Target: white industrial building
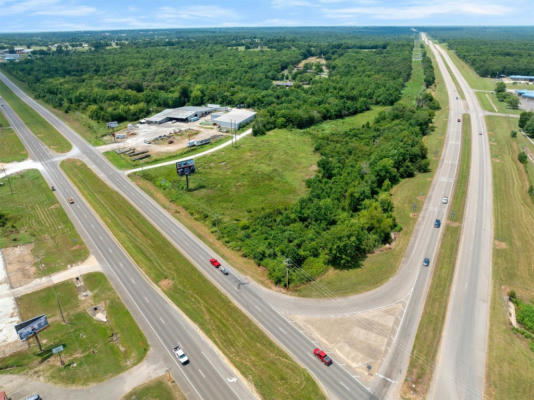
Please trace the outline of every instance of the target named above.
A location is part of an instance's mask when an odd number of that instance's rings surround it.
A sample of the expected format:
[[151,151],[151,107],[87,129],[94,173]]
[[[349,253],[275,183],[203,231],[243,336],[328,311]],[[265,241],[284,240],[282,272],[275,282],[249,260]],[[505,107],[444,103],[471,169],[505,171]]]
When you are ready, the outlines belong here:
[[212,107],[204,107],[186,106],[181,108],[168,109],[164,110],[157,114],[151,117],[145,119],[144,122],[151,124],[161,124],[170,121],[188,122],[202,117],[216,110]]
[[256,112],[248,110],[242,109],[235,109],[223,114],[212,114],[211,118],[213,123],[215,123],[224,129],[238,129],[242,126],[250,122],[255,118]]

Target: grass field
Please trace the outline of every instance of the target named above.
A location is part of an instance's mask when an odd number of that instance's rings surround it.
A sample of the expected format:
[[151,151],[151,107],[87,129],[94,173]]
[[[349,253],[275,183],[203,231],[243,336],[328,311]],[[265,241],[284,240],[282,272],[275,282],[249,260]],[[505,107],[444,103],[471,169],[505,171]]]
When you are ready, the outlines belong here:
[[[469,114],[463,115],[462,149],[457,182],[446,225],[443,223],[444,234],[436,263],[431,285],[415,340],[408,370],[406,376],[411,381],[405,381],[403,388],[403,398],[424,399],[430,385],[436,356],[439,346],[441,337],[440,333],[444,325],[450,290],[454,273],[457,251],[457,245],[460,239],[464,209],[469,177],[470,163],[471,141],[470,121]],[[415,384],[415,389],[411,386]]]
[[475,92],[480,104],[484,110],[492,112],[512,114],[520,114],[521,110],[516,109],[512,109],[507,106],[507,104],[499,101],[494,93],[479,92]]
[[409,105],[414,105],[417,98],[421,93],[424,89],[424,75],[422,65],[420,58],[422,54],[421,41],[417,39],[414,43],[413,57],[412,62],[412,70],[410,80],[406,84],[402,96],[402,102]]
[[2,82],[0,82],[0,94],[24,122],[29,129],[46,145],[51,149],[57,152],[62,153],[68,152],[72,148],[70,143],[53,127],[35,111],[17,96]]
[[0,111],[0,162],[5,163],[16,161],[21,161],[25,160],[28,156],[27,152],[15,133],[2,113]]
[[321,399],[325,397],[309,374],[286,354],[258,327],[192,265],[185,258],[175,247],[118,193],[111,189],[94,174],[85,164],[77,160],[70,160],[62,162],[62,167],[124,248],[139,266],[153,282],[161,284],[165,280],[162,289],[166,294],[214,343],[246,378],[250,380],[260,395],[265,399],[292,399],[296,397],[306,399]]
[[517,128],[517,119],[498,117],[486,117],[489,136],[494,143],[491,147],[493,163],[495,246],[493,252],[493,289],[491,307],[489,342],[486,377],[486,393],[490,399],[531,399],[534,389],[534,352],[529,349],[527,339],[513,332],[507,318],[506,302],[504,298],[509,290],[514,289],[523,302],[534,301],[534,270],[532,262],[534,258],[534,205],[528,194],[528,181],[523,166],[516,160],[519,149],[515,139],[510,138],[510,131]]
[[[65,385],[84,385],[105,380],[123,371],[140,362],[148,351],[148,345],[144,336],[127,310],[102,273],[93,273],[82,276],[85,285],[92,295],[84,300],[80,300],[73,281],[67,281],[18,298],[17,301],[22,320],[46,313],[50,326],[39,334],[43,349],[41,354],[34,339],[30,339],[31,348],[0,360],[0,373],[22,373],[30,376]],[[93,319],[86,310],[96,304],[103,304],[107,314],[108,323],[99,322]],[[65,348],[61,354],[66,366],[61,368],[58,356],[52,355],[51,349],[62,344]],[[62,322],[57,303],[59,299],[67,324]],[[118,340],[111,340],[113,332]]]
[[191,156],[203,152],[233,139],[229,136],[228,136],[207,145],[199,147],[185,148],[173,153],[164,154],[157,156],[137,161],[133,161],[128,155],[120,155],[113,151],[108,151],[103,153],[104,156],[119,169],[131,169],[163,162],[174,159]]
[[123,397],[122,400],[187,400],[176,384],[169,383],[164,377],[160,377],[139,386],[134,389]]
[[34,265],[39,266],[37,259],[41,257],[42,267],[36,269],[36,273],[40,276],[47,275],[67,268],[68,266],[85,260],[89,254],[88,250],[61,206],[39,172],[35,170],[31,170],[18,174],[9,176],[0,180],[3,185],[0,185],[0,212],[7,216],[7,225],[0,228],[0,248],[10,247],[30,243],[35,243],[32,252],[36,260]]

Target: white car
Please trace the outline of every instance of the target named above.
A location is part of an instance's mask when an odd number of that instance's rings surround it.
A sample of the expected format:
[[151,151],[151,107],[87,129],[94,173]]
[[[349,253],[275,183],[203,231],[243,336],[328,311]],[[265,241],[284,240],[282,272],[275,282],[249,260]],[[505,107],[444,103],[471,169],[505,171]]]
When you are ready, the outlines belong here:
[[448,202],[448,198],[447,196],[443,196],[442,199],[442,204],[447,204]]
[[188,363],[189,361],[188,357],[182,349],[180,345],[178,345],[173,348],[173,351],[175,355],[178,359],[182,365],[184,365]]

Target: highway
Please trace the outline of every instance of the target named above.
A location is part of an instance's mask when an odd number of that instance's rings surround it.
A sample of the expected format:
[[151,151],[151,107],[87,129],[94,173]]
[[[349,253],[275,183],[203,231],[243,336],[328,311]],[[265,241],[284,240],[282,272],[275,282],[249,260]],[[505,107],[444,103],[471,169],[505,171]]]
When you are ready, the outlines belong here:
[[[365,399],[374,398],[366,387],[362,384],[342,366],[336,363],[327,368],[312,354],[316,345],[291,323],[275,310],[252,290],[235,274],[235,270],[229,266],[230,274],[226,276],[215,270],[208,261],[215,256],[228,265],[222,258],[218,256],[170,215],[161,207],[113,166],[95,149],[87,143],[62,121],[49,111],[29,97],[0,72],[0,78],[20,97],[38,112],[66,137],[81,154],[90,167],[109,184],[114,187],[157,227],[197,268],[217,286],[291,355],[312,374],[326,391],[329,399]],[[25,138],[25,143],[33,148],[39,141],[34,135],[28,134]],[[136,267],[131,262],[124,268],[121,282],[127,282],[128,269]],[[106,250],[107,240],[94,246]],[[59,188],[61,184],[52,179],[48,182]],[[168,328],[159,323],[160,328],[166,332],[170,332]],[[222,398],[218,395],[210,398]],[[58,173],[52,178],[58,178]],[[87,221],[82,221],[85,226]]]
[[[57,188],[55,194],[88,247],[98,260],[109,279],[147,337],[152,347],[161,354],[173,376],[188,399],[210,400],[215,399],[255,399],[243,381],[236,378],[235,374],[221,355],[213,349],[213,346],[198,330],[159,290],[140,270],[120,246],[105,226],[85,202],[61,170],[54,154],[31,133],[11,107],[0,98],[0,108],[24,144],[33,160],[41,162],[43,167],[42,174],[47,182]],[[180,343],[192,362],[185,366],[180,365],[170,349]],[[67,200],[70,196],[75,199],[75,204],[69,204]]]
[[491,156],[485,121],[485,113],[481,108],[475,93],[464,78],[447,53],[439,45],[433,45],[433,51],[440,53],[455,76],[465,95],[468,109],[471,116],[472,142],[471,163],[465,213],[455,270],[445,324],[438,356],[438,360],[430,391],[429,398],[440,400],[453,399],[482,399],[484,395],[485,369],[488,338],[489,310],[491,295],[491,275],[493,240],[493,205]]

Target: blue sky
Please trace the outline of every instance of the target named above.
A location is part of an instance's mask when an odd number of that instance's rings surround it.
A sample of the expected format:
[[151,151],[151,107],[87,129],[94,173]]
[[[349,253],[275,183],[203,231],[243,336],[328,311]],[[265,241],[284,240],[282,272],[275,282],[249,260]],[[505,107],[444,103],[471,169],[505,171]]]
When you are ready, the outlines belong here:
[[408,25],[523,25],[532,24],[532,0],[505,1],[501,0],[360,0],[231,0],[220,1],[212,0],[175,1],[155,0],[151,1],[99,0],[0,0],[0,32],[87,30],[162,28],[260,26]]

